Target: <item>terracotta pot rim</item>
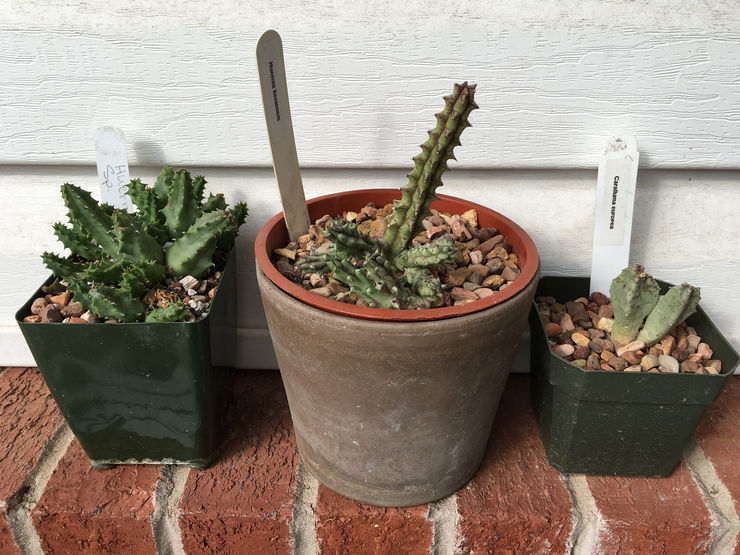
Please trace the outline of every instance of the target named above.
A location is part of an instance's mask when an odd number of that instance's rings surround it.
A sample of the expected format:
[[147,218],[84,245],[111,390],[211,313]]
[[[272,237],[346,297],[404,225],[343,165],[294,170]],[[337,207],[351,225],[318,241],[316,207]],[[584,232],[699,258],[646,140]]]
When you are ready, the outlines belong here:
[[[283,213],[279,213],[269,220],[260,230],[255,240],[255,252],[257,264],[272,283],[292,297],[303,303],[326,312],[356,319],[407,322],[438,320],[471,314],[500,304],[513,297],[523,290],[536,277],[539,267],[539,256],[534,242],[524,230],[510,219],[487,207],[462,199],[446,195],[438,195],[438,200],[431,205],[449,203],[465,205],[465,209],[475,209],[479,214],[484,213],[496,221],[495,227],[505,236],[523,263],[520,267],[521,275],[503,290],[494,292],[492,296],[459,306],[414,310],[402,310],[362,307],[325,298],[304,289],[281,274],[275,267],[271,260],[271,251],[268,251],[268,237],[279,228],[285,229]],[[307,201],[310,211],[313,206],[344,197],[353,198],[350,202],[359,200],[353,197],[363,196],[365,204],[379,195],[400,198],[400,191],[396,189],[365,189],[324,195]],[[357,206],[347,206],[344,210],[357,209]]]

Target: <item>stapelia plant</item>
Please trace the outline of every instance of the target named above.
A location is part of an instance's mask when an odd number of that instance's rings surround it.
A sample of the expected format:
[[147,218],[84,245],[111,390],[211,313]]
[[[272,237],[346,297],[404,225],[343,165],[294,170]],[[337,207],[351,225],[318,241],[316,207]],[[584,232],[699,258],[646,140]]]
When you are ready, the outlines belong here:
[[422,220],[431,214],[430,205],[436,198],[435,191],[442,183],[441,176],[448,169],[447,162],[454,158],[453,149],[460,144],[460,135],[469,125],[468,116],[477,106],[474,101],[475,85],[455,84],[452,95],[446,97],[444,110],[436,116],[437,126],[428,132],[429,138],[421,147],[421,153],[414,158],[414,169],[407,175],[408,183],[402,189],[402,199],[394,202],[394,209],[385,222],[383,239],[374,239],[358,230],[356,225],[341,219],[334,219],[323,233],[333,245],[328,251],[307,256],[298,266],[303,275],[314,272],[331,273],[335,279],[345,284],[371,307],[406,309],[435,307],[443,304],[442,285],[432,268],[452,263],[457,250],[449,236],[443,237],[425,245],[410,246],[413,238],[423,230]]
[[[128,193],[139,212],[131,213],[98,203],[88,192],[72,184],[62,185],[61,193],[68,211],[69,226],[59,223],[53,225],[56,236],[72,254],[66,258],[47,252],[42,255],[43,261],[52,272],[68,283],[76,301],[85,309],[107,318],[128,322],[144,320],[145,306],[141,299],[150,289],[168,275],[174,277],[189,275],[200,277],[212,266],[215,251],[228,252],[247,214],[246,203],[238,203],[230,211],[222,194],[211,195],[204,201],[205,178],[201,177],[191,178],[189,172],[165,167],[159,175],[153,189],[135,179],[128,186]],[[177,321],[190,313],[181,305],[173,303],[167,307],[156,309],[145,316],[147,321]]]
[[694,313],[700,299],[700,290],[686,283],[672,287],[663,295],[659,296],[659,286],[651,276],[644,272],[644,268],[638,264],[633,264],[624,269],[611,283],[610,292],[614,316],[614,324],[612,330],[612,340],[617,347],[625,345],[634,340],[641,341],[647,346],[655,344],[672,328]]

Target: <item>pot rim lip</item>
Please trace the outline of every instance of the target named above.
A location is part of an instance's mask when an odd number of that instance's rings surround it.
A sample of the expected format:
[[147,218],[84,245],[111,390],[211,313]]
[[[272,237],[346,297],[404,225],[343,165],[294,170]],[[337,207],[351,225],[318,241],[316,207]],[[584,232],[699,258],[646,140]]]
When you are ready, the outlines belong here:
[[[723,380],[733,375],[738,367],[738,363],[716,374],[669,373],[665,372],[654,373],[638,372],[609,372],[590,370],[576,366],[553,352],[546,335],[543,324],[539,317],[536,298],[532,302],[530,309],[537,314],[537,326],[530,326],[530,341],[544,342],[548,343],[548,353],[550,358],[566,364],[569,371],[575,371],[584,376],[589,376],[589,379],[611,380],[630,379],[623,376],[627,375],[640,377],[644,380],[648,379],[653,380],[662,379],[694,379],[716,379]],[[736,356],[740,357],[735,349],[714,324],[709,316],[698,304],[696,314],[704,317],[716,330],[727,345]],[[576,276],[544,275],[540,277],[540,281],[548,279],[588,279],[588,276]],[[669,286],[674,284],[655,278],[659,284],[663,283]],[[683,376],[683,378],[677,378],[677,376]]]
[[[412,310],[403,310],[363,307],[340,302],[311,293],[282,275],[273,264],[267,251],[267,238],[271,230],[284,223],[283,212],[278,213],[262,226],[255,240],[254,246],[257,265],[273,284],[296,300],[325,312],[356,319],[390,322],[414,322],[439,320],[472,314],[500,304],[520,293],[539,273],[539,255],[534,241],[520,226],[498,212],[479,204],[457,197],[439,194],[438,200],[464,203],[470,209],[490,214],[508,229],[504,234],[507,239],[513,235],[517,237],[527,255],[519,276],[502,291],[497,291],[491,296],[459,306]],[[364,195],[369,201],[373,195],[395,193],[398,198],[401,193],[399,189],[374,188],[327,194],[307,201],[308,206],[331,199],[354,195]]]
[[[190,326],[202,324],[210,320],[211,312],[210,309],[207,314],[191,322],[147,322],[143,321],[133,322],[117,322],[108,325],[123,326],[162,325],[173,325]],[[23,321],[22,311],[26,305],[30,305],[36,297],[34,291],[34,295],[27,300],[16,312],[14,317],[17,324],[22,327],[29,326],[48,326],[69,325],[69,323],[59,322],[41,322],[35,323]],[[235,256],[236,244],[234,244],[230,250],[223,268],[222,272],[223,274],[230,263],[235,264]],[[39,291],[43,285],[51,282],[56,275],[52,272],[49,276],[36,291]],[[212,306],[220,296],[220,287],[217,288],[210,306]],[[82,329],[89,329],[81,325],[73,326]],[[237,271],[235,267],[233,271]],[[219,286],[221,282],[219,279]]]

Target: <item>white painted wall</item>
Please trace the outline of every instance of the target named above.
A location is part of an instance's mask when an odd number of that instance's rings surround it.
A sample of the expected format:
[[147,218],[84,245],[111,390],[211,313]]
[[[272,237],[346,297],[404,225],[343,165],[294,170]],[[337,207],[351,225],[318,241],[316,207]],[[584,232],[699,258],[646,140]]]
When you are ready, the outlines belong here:
[[259,226],[281,208],[272,176],[253,54],[257,38],[266,28],[275,28],[283,35],[296,136],[308,197],[351,188],[398,186],[453,80],[477,81],[479,109],[442,191],[486,204],[513,218],[532,234],[540,250],[545,273],[587,274],[590,257],[595,169],[605,138],[616,133],[636,134],[641,155],[632,255],[658,277],[702,285],[702,304],[736,346],[740,349],[740,294],[738,226],[740,215],[740,11],[735,2],[512,2],[473,1],[451,5],[441,1],[246,2],[78,1],[0,2],[0,193],[6,201],[0,209],[0,364],[31,364],[12,315],[45,275],[38,253],[55,246],[50,224],[64,217],[57,187],[67,180],[95,190],[92,129],[101,124],[119,125],[127,135],[133,174],[152,179],[161,163],[184,165],[207,176],[212,186],[234,200],[247,200],[252,211],[239,243],[240,333],[246,340],[238,363],[247,368],[273,365],[254,280],[250,246]]

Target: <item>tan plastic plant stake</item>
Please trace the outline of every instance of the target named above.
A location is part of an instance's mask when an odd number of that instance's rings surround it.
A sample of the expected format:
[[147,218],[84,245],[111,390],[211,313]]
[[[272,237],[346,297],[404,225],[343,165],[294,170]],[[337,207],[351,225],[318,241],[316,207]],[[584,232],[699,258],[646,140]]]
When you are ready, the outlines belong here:
[[256,55],[264,110],[275,174],[279,189],[288,233],[291,240],[295,240],[308,231],[310,223],[299,167],[288,97],[282,42],[278,32],[269,29],[259,39],[256,50]]

